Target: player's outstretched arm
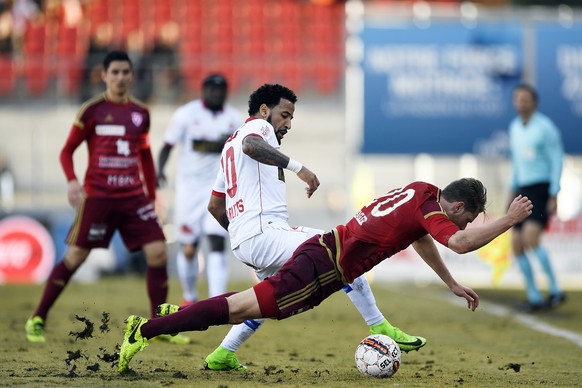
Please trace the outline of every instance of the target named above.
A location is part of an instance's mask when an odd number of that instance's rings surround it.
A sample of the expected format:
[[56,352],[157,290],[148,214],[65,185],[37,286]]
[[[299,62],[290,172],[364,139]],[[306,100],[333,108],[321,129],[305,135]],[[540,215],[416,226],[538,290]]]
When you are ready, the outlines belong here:
[[524,196],[518,195],[512,202],[506,214],[502,217],[490,223],[479,226],[469,228],[464,230],[460,230],[450,237],[448,243],[448,247],[457,253],[465,253],[473,251],[482,247],[515,225],[526,219],[532,212],[533,206],[531,200]]
[[446,266],[431,236],[427,234],[411,244],[419,255],[449,288],[454,294],[467,300],[468,308],[473,311],[478,307],[479,301],[479,297],[473,290],[458,283],[453,277]]

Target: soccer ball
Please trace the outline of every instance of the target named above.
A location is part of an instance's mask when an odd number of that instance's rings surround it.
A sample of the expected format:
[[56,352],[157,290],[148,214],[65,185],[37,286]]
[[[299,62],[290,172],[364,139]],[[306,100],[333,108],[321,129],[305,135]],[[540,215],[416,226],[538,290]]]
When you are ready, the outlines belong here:
[[385,335],[379,334],[375,334],[364,338],[357,346],[355,354],[355,361],[357,368],[362,375],[381,378],[386,378],[390,377],[397,372],[401,363],[401,351],[397,343],[391,338]]

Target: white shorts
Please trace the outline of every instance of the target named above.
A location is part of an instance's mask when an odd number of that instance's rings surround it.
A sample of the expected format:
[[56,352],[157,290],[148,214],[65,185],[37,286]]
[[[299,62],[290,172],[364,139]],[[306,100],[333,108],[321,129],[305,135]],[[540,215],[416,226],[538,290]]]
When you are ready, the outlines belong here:
[[238,247],[233,250],[234,255],[243,263],[251,267],[255,270],[257,277],[261,280],[273,275],[279,270],[292,255],[296,248],[303,242],[314,235],[323,233],[323,230],[315,229],[301,226],[299,227],[292,227],[284,222],[275,221],[273,222],[268,222],[262,233],[242,242]]
[[187,244],[195,243],[202,235],[216,235],[224,237],[228,237],[228,232],[220,225],[207,209],[212,190],[213,182],[203,182],[187,177],[178,177],[176,181],[176,186],[174,208],[174,221],[177,232],[177,239],[180,243]]

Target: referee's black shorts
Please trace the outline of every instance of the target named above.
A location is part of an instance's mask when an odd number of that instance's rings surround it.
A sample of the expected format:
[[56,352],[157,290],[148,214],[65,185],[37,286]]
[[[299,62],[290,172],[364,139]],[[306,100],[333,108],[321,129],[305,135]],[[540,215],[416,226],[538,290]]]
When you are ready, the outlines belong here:
[[[549,183],[541,183],[532,185],[520,187],[514,192],[516,196],[520,194],[529,198],[533,204],[532,214],[523,221],[534,221],[540,223],[545,228],[548,222],[547,204],[549,197]],[[523,222],[515,225],[514,228],[521,229]]]

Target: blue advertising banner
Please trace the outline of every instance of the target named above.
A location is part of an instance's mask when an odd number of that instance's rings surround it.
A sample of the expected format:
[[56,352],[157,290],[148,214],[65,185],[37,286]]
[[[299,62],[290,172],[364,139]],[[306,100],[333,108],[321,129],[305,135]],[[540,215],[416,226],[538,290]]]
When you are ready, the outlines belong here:
[[516,22],[488,22],[469,29],[458,23],[435,24],[428,28],[366,26],[360,34],[364,47],[362,67],[364,74],[364,130],[362,152],[371,154],[400,153],[459,154],[464,153],[495,154],[496,145],[506,132],[508,124],[514,114],[511,102],[512,90],[522,77],[522,27]]
[[565,28],[555,23],[541,23],[535,26],[536,48],[536,85],[540,99],[538,107],[540,111],[549,116],[561,131],[565,149],[568,154],[582,154],[582,24],[575,25],[569,28]]

